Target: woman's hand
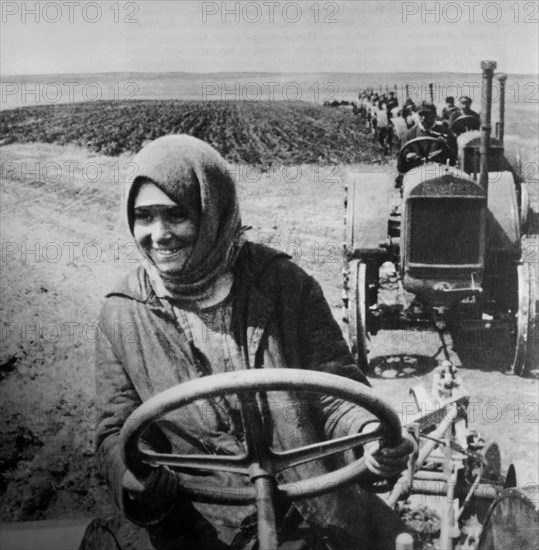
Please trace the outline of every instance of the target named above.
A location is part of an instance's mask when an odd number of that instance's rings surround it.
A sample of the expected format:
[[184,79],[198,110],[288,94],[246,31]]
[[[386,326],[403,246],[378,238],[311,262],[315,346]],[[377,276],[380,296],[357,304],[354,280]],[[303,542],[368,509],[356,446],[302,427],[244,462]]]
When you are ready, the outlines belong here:
[[[397,476],[407,467],[410,455],[414,449],[413,443],[404,437],[397,446],[380,448],[380,442],[376,441],[368,443],[364,446],[364,458],[367,468],[373,473],[381,477],[390,478]],[[369,433],[379,428],[379,424],[375,423],[370,423],[363,429],[362,433]]]
[[125,473],[122,482],[122,486],[128,493],[131,499],[141,502],[155,508],[164,506],[173,502],[178,493],[179,485],[178,476],[164,465],[153,469],[146,477],[136,477],[129,469]]

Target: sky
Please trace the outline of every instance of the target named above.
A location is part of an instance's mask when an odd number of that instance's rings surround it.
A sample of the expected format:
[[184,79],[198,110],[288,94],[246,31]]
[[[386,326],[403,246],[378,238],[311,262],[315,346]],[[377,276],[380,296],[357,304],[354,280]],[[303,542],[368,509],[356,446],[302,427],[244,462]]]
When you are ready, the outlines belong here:
[[510,73],[538,73],[538,25],[539,7],[536,1],[383,1],[350,0],[346,1],[207,1],[176,0],[98,1],[16,1],[0,0],[1,11],[0,66],[1,75],[90,73],[103,72],[239,72],[463,72],[476,73],[482,59],[495,59],[500,69]]

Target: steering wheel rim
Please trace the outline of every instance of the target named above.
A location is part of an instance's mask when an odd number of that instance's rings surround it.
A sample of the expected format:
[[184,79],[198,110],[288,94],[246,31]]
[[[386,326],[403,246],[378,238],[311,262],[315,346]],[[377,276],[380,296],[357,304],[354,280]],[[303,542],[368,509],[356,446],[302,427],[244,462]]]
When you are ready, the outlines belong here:
[[461,115],[454,120],[451,125],[450,128],[454,133],[458,135],[466,131],[471,130],[480,130],[480,120],[478,117],[470,115]]
[[[185,455],[163,454],[139,448],[139,440],[145,430],[158,418],[167,413],[200,399],[205,399],[229,393],[237,393],[242,403],[241,395],[272,391],[314,391],[349,401],[367,410],[376,416],[381,425],[378,430],[367,434],[354,434],[341,438],[285,451],[273,451],[268,443],[263,443],[262,457],[272,468],[272,473],[362,445],[371,441],[383,439],[384,445],[395,446],[402,441],[402,432],[400,419],[394,410],[380,399],[369,387],[344,377],[315,371],[276,368],[237,371],[212,375],[186,382],[166,390],[148,400],[130,415],[120,432],[120,445],[123,459],[128,469],[135,473],[140,470],[142,462],[153,466],[165,465],[180,471],[227,471],[252,475],[252,467],[253,455],[252,448],[241,456],[215,455]],[[278,490],[292,500],[317,496],[334,490],[352,481],[372,480],[372,475],[362,457],[338,470],[295,482],[278,484]],[[221,488],[217,491],[199,485],[182,482],[181,494],[195,501],[232,504],[246,504],[256,500],[256,490],[254,485],[241,492],[234,490],[226,491]],[[253,433],[244,421],[246,445]],[[254,428],[260,430],[260,424]]]
[[[420,136],[405,143],[401,148],[399,154],[399,164],[402,168],[403,173],[420,164],[418,161],[427,162],[436,162],[435,158],[443,154],[447,157],[450,153],[448,145],[442,140],[428,136]],[[406,159],[406,156],[411,153],[418,154],[418,158],[411,161]]]

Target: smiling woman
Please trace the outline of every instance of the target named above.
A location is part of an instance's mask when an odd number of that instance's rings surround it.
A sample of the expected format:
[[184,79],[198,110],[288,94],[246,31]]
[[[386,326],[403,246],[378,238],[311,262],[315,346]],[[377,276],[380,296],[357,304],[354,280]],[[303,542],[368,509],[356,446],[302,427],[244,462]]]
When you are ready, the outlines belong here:
[[[284,254],[248,241],[244,238],[234,182],[223,159],[212,147],[193,136],[165,136],[149,144],[134,159],[138,174],[126,187],[127,221],[144,261],[115,291],[109,293],[101,314],[97,345],[96,377],[98,408],[96,441],[99,469],[111,486],[115,499],[128,519],[146,526],[154,548],[178,547],[203,549],[250,548],[255,538],[256,508],[251,502],[230,507],[188,502],[178,497],[179,488],[190,484],[242,492],[252,488],[250,475],[234,470],[173,473],[167,466],[151,467],[145,464],[140,472],[128,470],[121,450],[120,433],[132,413],[151,398],[179,384],[212,374],[253,369],[298,369],[334,373],[365,384],[369,383],[354,361],[318,284]],[[367,547],[366,540],[375,540],[377,549],[393,548],[394,536],[402,528],[396,515],[377,498],[351,486],[336,492],[296,503],[279,499],[274,515],[285,523],[279,535],[280,543],[295,541],[303,548]],[[189,454],[242,455],[248,445],[239,398],[218,396],[164,415],[144,435],[144,443],[154,451]],[[288,403],[286,418],[268,408],[268,437],[279,451],[362,432],[372,442],[373,415],[360,407],[328,395],[304,397],[294,392],[283,392],[281,399]],[[405,468],[411,447],[405,439],[379,452],[377,442],[368,444],[364,451],[365,464],[372,474],[391,478]],[[317,476],[344,464],[343,456],[286,467],[279,475],[288,482]],[[127,325],[133,329],[129,341],[118,338],[112,327]],[[313,532],[305,535],[306,520]],[[325,546],[314,539],[332,541]],[[381,521],[370,521],[373,514]]]

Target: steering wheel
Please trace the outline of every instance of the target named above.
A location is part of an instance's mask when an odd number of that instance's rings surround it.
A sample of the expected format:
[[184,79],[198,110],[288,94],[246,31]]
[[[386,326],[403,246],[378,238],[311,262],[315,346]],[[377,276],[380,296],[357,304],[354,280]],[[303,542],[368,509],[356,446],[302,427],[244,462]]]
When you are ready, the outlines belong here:
[[469,130],[480,130],[480,120],[478,117],[469,115],[462,115],[454,120],[450,127],[453,132],[457,135]]
[[[451,152],[445,140],[426,136],[422,136],[413,139],[405,143],[401,149],[399,155],[399,171],[403,173],[418,166],[424,162],[434,162],[443,163],[451,156]],[[408,158],[410,154],[414,158]]]
[[[291,500],[321,495],[355,480],[364,486],[380,480],[370,472],[361,458],[335,471],[291,483],[276,484],[275,475],[279,471],[354,448],[372,441],[381,440],[384,445],[395,446],[403,441],[400,419],[392,408],[379,399],[369,387],[344,377],[313,371],[279,368],[236,371],[208,376],[177,385],[149,399],[130,415],[120,432],[120,447],[126,467],[137,475],[145,465],[154,466],[164,465],[178,471],[224,471],[249,475],[253,485],[245,491],[227,490],[219,486],[218,492],[194,483],[183,482],[179,493],[195,501],[222,504],[236,504],[257,503],[259,548],[265,550],[277,547],[274,501],[276,489]],[[345,400],[364,408],[377,417],[381,426],[373,432],[353,435],[283,451],[272,450],[255,394],[271,391],[291,391],[312,391]],[[239,456],[163,454],[152,451],[140,445],[140,439],[146,428],[163,415],[198,400],[224,395],[236,392],[241,409],[245,439],[246,452]]]
[[[277,543],[273,500],[276,489],[292,500],[321,495],[355,480],[361,484],[375,483],[379,479],[369,471],[361,458],[335,471],[291,483],[276,484],[275,476],[277,472],[378,440],[389,446],[395,446],[403,441],[400,419],[392,408],[379,399],[369,387],[344,377],[307,370],[276,368],[238,371],[207,376],[177,385],[149,399],[130,415],[121,430],[120,439],[121,452],[127,468],[136,474],[143,464],[154,466],[164,465],[178,471],[224,471],[249,475],[253,485],[246,491],[228,490],[220,487],[218,492],[194,483],[183,483],[179,493],[195,501],[223,504],[243,504],[257,501],[259,550],[277,548]],[[256,395],[271,391],[312,391],[345,400],[364,408],[376,416],[381,426],[371,433],[355,434],[332,440],[283,451],[273,450],[268,439]],[[218,455],[187,455],[158,453],[141,446],[140,439],[145,429],[163,415],[198,400],[224,395],[236,392],[240,404],[244,429],[246,453],[238,456]]]
[[[276,484],[275,474],[285,469],[351,449],[372,441],[381,440],[383,445],[396,446],[403,441],[400,419],[392,408],[379,399],[369,387],[344,377],[309,370],[277,368],[238,371],[207,376],[177,385],[149,399],[130,415],[120,432],[120,445],[123,459],[128,469],[137,474],[145,465],[152,466],[164,465],[180,472],[199,471],[224,471],[249,475],[253,485],[245,491],[227,490],[221,487],[216,491],[195,483],[183,483],[179,493],[195,501],[222,504],[244,504],[256,501],[258,513],[258,530],[260,550],[276,548],[277,544],[273,501],[276,489],[291,500],[321,495],[355,480],[364,486],[375,483],[380,479],[369,471],[362,457],[335,471],[291,483]],[[364,408],[377,417],[381,426],[373,432],[347,436],[290,450],[278,451],[272,449],[267,437],[263,419],[255,396],[270,391],[311,391],[345,400]],[[140,445],[140,439],[146,428],[163,415],[198,400],[231,394],[237,394],[241,409],[245,439],[245,453],[239,456],[219,455],[187,455],[158,453]]]
[[[164,391],[148,400],[132,413],[123,426],[120,436],[123,457],[127,468],[135,473],[140,470],[142,464],[153,466],[165,465],[179,471],[197,470],[234,472],[253,476],[253,462],[263,463],[270,475],[285,469],[378,440],[389,446],[397,446],[402,440],[402,431],[399,418],[392,408],[381,400],[369,387],[344,377],[313,371],[277,368],[239,371],[208,376],[186,382]],[[253,394],[267,391],[312,391],[349,401],[371,412],[380,422],[380,428],[368,434],[355,434],[333,440],[284,451],[274,451],[265,437],[264,422]],[[245,436],[246,453],[238,456],[164,454],[155,452],[139,445],[140,438],[147,427],[163,415],[198,400],[230,394],[237,393],[241,405]],[[278,489],[291,499],[311,497],[326,493],[354,480],[372,482],[372,476],[361,458],[336,471],[298,482],[279,484]],[[256,498],[256,490],[216,494],[195,484],[191,485],[182,484],[182,494],[199,501],[218,503],[239,504],[251,502]]]

